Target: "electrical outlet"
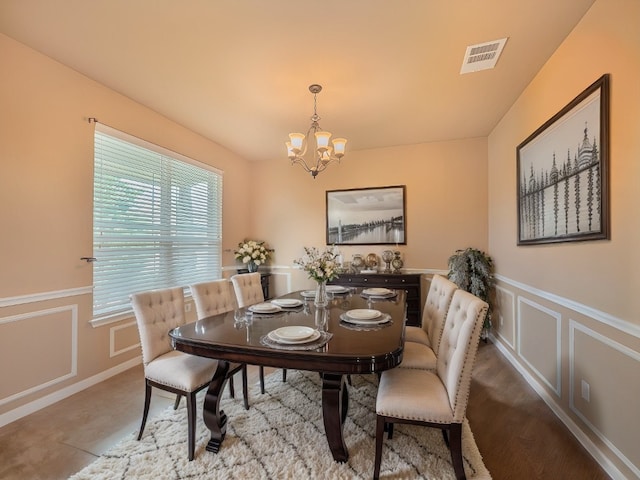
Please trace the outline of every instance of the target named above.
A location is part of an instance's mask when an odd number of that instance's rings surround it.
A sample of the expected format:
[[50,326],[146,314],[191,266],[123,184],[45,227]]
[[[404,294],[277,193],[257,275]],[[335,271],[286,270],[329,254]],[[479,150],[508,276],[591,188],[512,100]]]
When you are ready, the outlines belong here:
[[186,303],[185,306],[185,310],[186,312],[190,312],[191,310],[191,305],[190,303]]
[[587,382],[583,379],[581,382],[581,394],[582,398],[588,402],[590,402],[590,386],[588,382]]

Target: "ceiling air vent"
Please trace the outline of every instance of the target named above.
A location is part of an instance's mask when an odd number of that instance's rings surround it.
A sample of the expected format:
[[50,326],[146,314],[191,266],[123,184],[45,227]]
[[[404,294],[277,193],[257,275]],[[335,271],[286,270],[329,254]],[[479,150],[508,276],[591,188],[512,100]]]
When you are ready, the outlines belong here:
[[497,40],[467,47],[460,73],[463,74],[488,69],[494,68],[507,40],[507,38]]

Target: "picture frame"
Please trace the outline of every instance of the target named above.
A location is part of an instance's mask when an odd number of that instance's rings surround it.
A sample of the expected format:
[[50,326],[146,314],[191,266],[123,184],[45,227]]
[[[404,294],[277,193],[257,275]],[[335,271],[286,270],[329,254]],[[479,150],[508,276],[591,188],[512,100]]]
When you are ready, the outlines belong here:
[[518,245],[528,245],[606,239],[610,238],[609,193],[609,75],[605,74],[588,87],[557,113],[517,146],[517,175]]
[[326,245],[406,245],[406,185],[393,186],[358,188],[343,190],[331,190],[326,192]]

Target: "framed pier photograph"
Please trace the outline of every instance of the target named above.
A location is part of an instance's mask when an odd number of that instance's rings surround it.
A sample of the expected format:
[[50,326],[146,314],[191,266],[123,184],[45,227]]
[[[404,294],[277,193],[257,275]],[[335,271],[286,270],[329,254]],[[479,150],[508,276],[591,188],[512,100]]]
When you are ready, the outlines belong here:
[[405,185],[395,186],[326,191],[326,244],[331,245],[387,245],[406,244],[406,214]]

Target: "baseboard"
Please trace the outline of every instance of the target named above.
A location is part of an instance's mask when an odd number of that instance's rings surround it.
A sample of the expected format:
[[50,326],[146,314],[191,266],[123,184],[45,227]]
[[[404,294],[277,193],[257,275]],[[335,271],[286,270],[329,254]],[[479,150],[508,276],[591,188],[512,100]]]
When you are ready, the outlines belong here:
[[0,428],[6,425],[55,403],[59,401],[127,370],[141,363],[141,356],[137,357],[93,376],[73,384],[69,386],[0,415]]
[[490,333],[489,338],[503,356],[521,375],[525,380],[536,392],[553,412],[564,424],[579,442],[605,471],[612,478],[625,478],[625,475],[613,464],[611,460],[579,427],[562,409],[548,393],[544,387],[523,367],[498,337]]

